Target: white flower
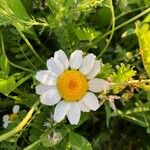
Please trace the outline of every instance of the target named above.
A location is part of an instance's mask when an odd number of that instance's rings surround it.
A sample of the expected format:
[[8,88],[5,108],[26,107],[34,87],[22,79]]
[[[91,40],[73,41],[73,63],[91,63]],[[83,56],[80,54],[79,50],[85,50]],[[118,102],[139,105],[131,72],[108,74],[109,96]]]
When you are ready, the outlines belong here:
[[8,127],[8,124],[12,122],[12,120],[13,122],[16,117],[18,112],[19,112],[20,106],[19,105],[15,105],[12,110],[13,113],[9,115],[4,115],[3,118],[3,127],[6,128]]
[[11,121],[9,119],[9,115],[4,115],[3,118],[3,127],[6,128],[8,127],[8,125]]
[[48,139],[49,139],[51,143],[52,141],[54,145],[55,143],[55,145],[59,143],[62,139],[62,134],[59,132],[56,132],[52,133],[48,135]]
[[96,56],[93,54],[89,54],[83,57],[83,53],[81,50],[77,50],[72,53],[69,59],[67,57],[65,53],[61,50],[55,52],[54,57],[51,57],[47,62],[47,66],[48,70],[43,70],[36,73],[36,79],[42,83],[36,86],[36,93],[40,95],[40,100],[43,104],[51,106],[57,104],[55,108],[54,115],[54,120],[59,123],[67,115],[68,119],[71,124],[78,124],[82,110],[84,112],[88,112],[91,110],[95,111],[100,107],[98,99],[94,93],[97,93],[103,90],[109,90],[109,83],[104,80],[96,78],[94,77],[100,72],[101,66],[100,61],[96,60]]

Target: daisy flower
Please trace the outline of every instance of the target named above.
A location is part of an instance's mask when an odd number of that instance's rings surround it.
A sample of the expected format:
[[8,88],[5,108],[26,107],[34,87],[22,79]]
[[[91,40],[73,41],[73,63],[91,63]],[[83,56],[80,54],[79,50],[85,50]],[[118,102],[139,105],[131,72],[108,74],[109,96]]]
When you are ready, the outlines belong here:
[[14,105],[14,106],[12,110],[13,113],[9,115],[8,114],[3,116],[3,127],[6,128],[8,127],[8,124],[15,120],[17,116],[18,111],[19,113],[20,106],[18,105]]
[[81,111],[85,112],[89,112],[91,110],[96,111],[100,107],[99,102],[97,96],[93,93],[97,93],[103,90],[109,90],[109,83],[103,79],[95,78],[98,73],[100,72],[101,64],[99,60],[96,60],[96,56],[92,53],[87,55],[83,57],[83,52],[80,50],[75,50],[71,55],[69,60],[66,55],[62,50],[59,50],[54,53],[54,57],[51,57],[47,62],[47,66],[48,70],[43,70],[36,73],[36,79],[42,83],[36,86],[36,93],[40,95],[40,100],[42,104],[50,106],[57,104],[55,108],[54,115],[54,120],[59,123],[67,115],[69,122],[74,125],[78,124],[80,119]]

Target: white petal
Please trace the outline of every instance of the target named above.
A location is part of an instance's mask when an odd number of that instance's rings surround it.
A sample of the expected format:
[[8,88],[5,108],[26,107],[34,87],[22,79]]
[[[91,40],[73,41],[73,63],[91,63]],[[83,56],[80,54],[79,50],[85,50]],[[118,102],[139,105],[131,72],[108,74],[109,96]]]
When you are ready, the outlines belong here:
[[90,109],[95,111],[96,110],[100,107],[97,97],[93,94],[94,93],[89,92],[83,97],[84,102],[85,100],[85,105]]
[[67,57],[65,53],[63,52],[65,51],[59,50],[55,52],[54,55],[54,59],[58,60],[63,66],[66,71],[69,67],[69,62]]
[[84,100],[80,100],[78,103],[81,111],[85,112],[89,112],[91,110],[85,105],[85,101]]
[[4,115],[3,118],[3,122],[7,122],[9,119],[9,115]]
[[89,90],[96,93],[97,92],[99,92],[103,90],[108,90],[109,88],[109,82],[106,81],[102,79],[95,78],[93,79],[92,79],[88,82]]
[[114,110],[116,110],[116,106],[115,105],[114,100],[109,100],[110,107]]
[[56,105],[54,113],[54,120],[57,122],[59,122],[64,119],[64,118],[68,112],[70,108],[70,103],[69,102],[61,101]]
[[3,125],[4,128],[6,129],[7,128],[9,123],[11,122],[9,120],[8,122],[4,122]]
[[57,81],[57,77],[51,73],[51,72],[46,70],[42,70],[42,71],[37,72],[35,78],[40,82],[44,84],[52,86],[50,85],[56,85]]
[[90,79],[94,78],[100,71],[101,67],[101,65],[100,61],[96,60],[92,69],[89,73],[88,72],[87,78]]
[[93,54],[88,54],[88,55],[84,57],[81,65],[80,69],[79,69],[83,75],[86,75],[90,72],[94,65],[95,61],[95,55]]
[[51,89],[56,88],[55,86],[50,86],[42,84],[40,84],[35,87],[36,91],[36,94],[42,95],[43,94]]
[[63,71],[63,67],[60,62],[52,57],[48,60],[47,61],[47,67],[49,71],[57,76],[61,74]]
[[52,106],[50,105],[54,105],[59,102],[61,98],[57,89],[55,88],[53,89],[52,89],[44,93],[40,98],[41,103],[45,105]]
[[80,108],[77,102],[73,102],[75,103],[71,103],[71,105],[69,111],[67,115],[68,119],[71,124],[76,125],[79,123],[81,112]]
[[19,105],[15,105],[13,108],[13,113],[16,114],[19,112],[20,106]]
[[83,52],[80,50],[76,50],[71,54],[70,58],[69,62],[70,60],[70,68],[75,69],[75,70],[79,69],[82,63],[82,58]]

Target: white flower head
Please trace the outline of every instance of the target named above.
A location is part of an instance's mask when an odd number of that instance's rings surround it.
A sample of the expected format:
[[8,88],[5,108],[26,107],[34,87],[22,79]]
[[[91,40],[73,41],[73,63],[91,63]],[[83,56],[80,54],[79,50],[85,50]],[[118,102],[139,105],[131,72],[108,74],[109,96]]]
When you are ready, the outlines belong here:
[[18,112],[19,112],[20,106],[18,105],[14,105],[13,109],[12,110],[13,113],[9,115],[4,115],[3,118],[3,127],[6,128],[8,127],[8,124],[12,122],[16,117]]
[[6,128],[7,128],[9,123],[10,123],[9,116],[10,115],[4,115],[3,118],[3,127]]
[[55,132],[53,133],[48,135],[48,139],[52,141],[53,141],[54,144],[59,143],[62,139],[62,134],[59,132]]
[[59,123],[67,115],[69,122],[74,125],[78,124],[80,119],[81,111],[85,112],[89,112],[91,110],[96,111],[100,107],[98,99],[94,93],[97,93],[103,90],[109,90],[109,83],[102,79],[95,78],[100,71],[101,65],[100,61],[96,60],[96,56],[92,53],[87,55],[83,57],[83,52],[80,50],[75,50],[71,55],[69,60],[66,55],[62,50],[59,50],[54,53],[54,57],[51,57],[47,62],[47,66],[48,70],[43,70],[36,73],[36,79],[42,83],[36,86],[36,93],[40,95],[40,99],[41,103],[49,106],[57,104],[55,108],[54,115],[54,120]]

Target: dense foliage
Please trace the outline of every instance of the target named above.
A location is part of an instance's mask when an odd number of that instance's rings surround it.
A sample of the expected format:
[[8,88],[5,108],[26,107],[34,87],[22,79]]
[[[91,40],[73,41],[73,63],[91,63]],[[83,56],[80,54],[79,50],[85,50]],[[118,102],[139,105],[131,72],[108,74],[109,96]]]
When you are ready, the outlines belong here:
[[[146,149],[150,149],[150,60],[150,0],[54,0],[0,0],[0,117],[0,149],[9,150],[45,150],[54,149],[67,150],[71,149],[76,150],[104,150],[113,149],[117,150]],[[99,98],[102,105],[97,112],[82,113],[80,123],[76,126],[70,125],[66,119],[60,123],[56,124],[51,117],[55,108],[46,106],[39,104],[39,97],[35,92],[35,87],[38,83],[35,78],[35,73],[39,70],[46,68],[45,62],[59,49],[63,49],[68,56],[76,49],[80,49],[87,53],[92,52],[104,63],[98,77],[109,81],[111,85],[111,90],[106,93],[101,91]],[[20,109],[15,118],[4,130],[2,116],[6,114],[12,115],[12,109],[15,104],[19,105]],[[109,96],[114,97],[114,102],[116,106],[116,111],[112,110]],[[115,100],[115,96],[121,97],[120,98]]]

